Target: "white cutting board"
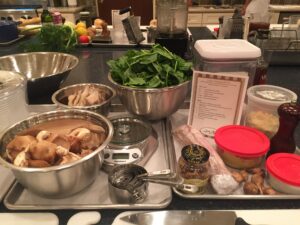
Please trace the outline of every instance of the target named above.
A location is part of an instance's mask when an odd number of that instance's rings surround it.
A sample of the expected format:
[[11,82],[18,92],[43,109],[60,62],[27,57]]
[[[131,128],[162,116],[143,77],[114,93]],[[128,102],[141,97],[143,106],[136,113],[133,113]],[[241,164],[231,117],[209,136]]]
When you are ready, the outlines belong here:
[[[257,225],[263,224],[266,225],[299,225],[300,223],[300,209],[295,209],[297,210],[292,209],[294,210],[228,210],[231,211],[235,211],[238,217],[242,217],[244,220],[250,224]],[[131,224],[124,221],[122,221],[118,218],[128,215],[133,214],[137,212],[144,212],[142,211],[127,211],[118,215],[115,219],[112,225],[127,225]]]
[[58,217],[55,214],[51,213],[0,213],[0,225],[58,225],[59,223]]

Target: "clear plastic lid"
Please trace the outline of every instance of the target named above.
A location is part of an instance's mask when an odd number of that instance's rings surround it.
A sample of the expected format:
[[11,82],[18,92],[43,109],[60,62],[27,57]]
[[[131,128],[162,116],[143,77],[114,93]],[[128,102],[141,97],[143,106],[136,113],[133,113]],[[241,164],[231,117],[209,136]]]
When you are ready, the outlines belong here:
[[121,116],[119,117],[114,117],[110,119],[114,129],[114,134],[112,139],[110,143],[115,145],[124,146],[128,146],[140,143],[147,139],[150,136],[152,129],[151,125],[137,118],[129,116]]
[[211,60],[234,60],[253,59],[258,59],[261,55],[261,49],[252,44],[247,41],[239,39],[217,39],[215,40],[200,40],[196,41],[194,46],[197,51],[200,55],[203,58]]
[[0,70],[0,98],[6,97],[12,94],[15,90],[23,87],[26,83],[26,78],[20,74],[15,72]]
[[297,101],[297,94],[285,88],[280,87],[272,85],[255,85],[257,86],[250,87],[247,91],[247,95],[249,99],[250,100],[264,104],[271,105],[280,105],[287,102]]

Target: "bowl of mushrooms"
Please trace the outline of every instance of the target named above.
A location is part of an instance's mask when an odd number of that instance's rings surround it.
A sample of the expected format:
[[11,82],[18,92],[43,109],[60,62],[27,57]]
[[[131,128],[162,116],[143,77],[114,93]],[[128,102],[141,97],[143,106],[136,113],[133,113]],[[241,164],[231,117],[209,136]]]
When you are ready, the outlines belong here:
[[103,162],[102,150],[107,146],[113,135],[113,130],[111,122],[103,116],[90,111],[78,110],[59,110],[35,115],[12,126],[5,131],[0,139],[0,163],[6,167],[11,169],[17,180],[21,184],[30,191],[38,195],[49,198],[63,198],[74,194],[82,190],[88,186],[94,181]]
[[96,112],[106,116],[109,114],[111,106],[112,99],[117,95],[114,89],[108,86],[103,84],[93,83],[83,83],[81,84],[76,84],[64,87],[55,92],[52,96],[52,100],[54,104],[56,104],[59,108],[66,109],[75,109],[88,110]]

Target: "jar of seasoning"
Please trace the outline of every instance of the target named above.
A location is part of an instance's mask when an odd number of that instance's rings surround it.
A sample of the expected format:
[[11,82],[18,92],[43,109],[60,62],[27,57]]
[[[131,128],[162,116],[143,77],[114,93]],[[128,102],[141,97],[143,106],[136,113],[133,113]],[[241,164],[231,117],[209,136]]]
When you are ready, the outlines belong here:
[[205,192],[205,188],[208,182],[210,176],[209,169],[209,158],[210,154],[208,150],[205,148],[199,145],[192,144],[186,146],[182,148],[181,155],[178,161],[178,174],[184,179],[184,183],[189,184],[197,185],[199,188],[199,192],[197,193],[203,193]]
[[84,23],[85,23],[87,28],[92,26],[92,21],[90,16],[90,12],[84,11],[82,12],[80,12],[80,17],[79,21],[83,22]]

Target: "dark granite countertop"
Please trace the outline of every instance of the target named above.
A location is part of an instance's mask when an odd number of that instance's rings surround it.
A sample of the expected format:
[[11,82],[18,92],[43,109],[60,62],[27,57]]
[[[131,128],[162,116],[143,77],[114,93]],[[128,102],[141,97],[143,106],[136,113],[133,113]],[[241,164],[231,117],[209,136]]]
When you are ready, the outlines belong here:
[[[95,82],[109,84],[107,77],[108,71],[107,60],[111,59],[115,59],[122,55],[128,49],[124,48],[107,48],[103,47],[99,48],[82,47],[75,50],[74,54],[79,57],[80,61],[78,67],[73,70],[62,86],[66,86],[71,84],[87,82]],[[222,200],[202,199],[193,200],[189,199],[183,199],[173,194],[173,200],[166,210],[187,210],[218,209],[296,209],[300,209],[300,199],[272,200],[261,200],[257,199],[249,200],[230,200],[226,199]],[[300,97],[300,65],[291,65],[276,63],[273,65],[271,64],[268,71],[268,83],[285,87],[295,91]],[[114,210],[110,209],[102,210],[98,210],[103,217],[99,224],[111,224],[114,218],[121,212],[127,210]],[[74,210],[61,210],[57,211],[52,211],[60,218],[60,225],[65,225],[71,216],[78,211]],[[5,47],[0,47],[0,56],[19,52],[18,44]],[[50,99],[50,96],[45,96],[34,99],[33,102],[38,104],[49,103]],[[299,125],[296,134],[296,138],[298,146],[300,145],[300,132]],[[1,202],[0,207],[0,212],[9,212]],[[282,61],[288,61],[285,55]],[[289,55],[288,57],[295,57],[293,55]]]

